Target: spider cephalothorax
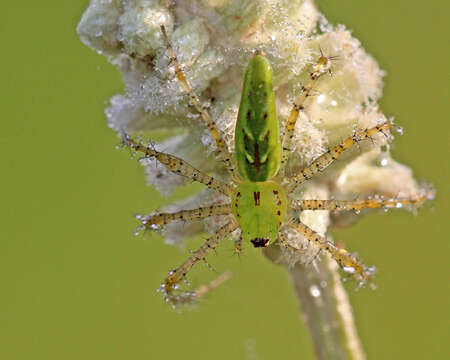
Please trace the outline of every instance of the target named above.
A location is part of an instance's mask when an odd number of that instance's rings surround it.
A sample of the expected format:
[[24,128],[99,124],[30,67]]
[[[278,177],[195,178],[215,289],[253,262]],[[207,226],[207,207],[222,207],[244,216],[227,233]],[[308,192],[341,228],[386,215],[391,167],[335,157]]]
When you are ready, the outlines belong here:
[[163,26],[162,31],[178,79],[189,97],[191,103],[208,128],[231,179],[230,183],[224,183],[201,171],[176,156],[161,152],[148,145],[124,135],[123,144],[148,158],[153,158],[173,172],[189,178],[225,195],[230,199],[228,203],[172,213],[160,213],[140,217],[142,229],[150,229],[175,221],[186,221],[220,215],[228,215],[229,221],[217,231],[179,267],[169,273],[161,288],[166,300],[174,304],[190,302],[218,284],[222,278],[193,291],[180,290],[178,284],[196,263],[205,260],[206,256],[226,237],[237,229],[242,231],[235,250],[240,251],[242,241],[248,241],[256,247],[265,247],[276,242],[293,253],[301,252],[286,240],[281,229],[293,229],[307,241],[334,259],[344,271],[354,276],[360,286],[365,284],[373,273],[373,268],[365,266],[356,256],[334,245],[334,243],[302,223],[295,214],[304,210],[357,211],[367,208],[395,208],[422,203],[433,195],[429,188],[409,198],[388,198],[376,197],[351,201],[318,199],[293,201],[290,196],[298,186],[324,170],[352,146],[381,133],[388,132],[395,126],[389,121],[382,121],[372,127],[355,130],[353,134],[337,145],[332,147],[295,174],[286,176],[285,171],[290,155],[294,129],[299,113],[305,110],[305,101],[310,95],[316,81],[324,74],[330,71],[331,57],[324,56],[322,52],[309,75],[310,80],[294,103],[288,118],[285,122],[283,136],[279,136],[279,123],[277,119],[272,84],[272,68],[262,52],[256,51],[247,68],[235,131],[235,151],[232,155],[208,111],[202,106],[198,97],[193,91],[173,51]]
[[284,190],[280,185],[273,181],[256,182],[246,181],[239,184],[235,189],[232,196],[232,208],[234,217],[241,229],[244,241],[250,241],[256,247],[264,247],[276,241],[279,228],[284,222],[286,217],[287,201]]

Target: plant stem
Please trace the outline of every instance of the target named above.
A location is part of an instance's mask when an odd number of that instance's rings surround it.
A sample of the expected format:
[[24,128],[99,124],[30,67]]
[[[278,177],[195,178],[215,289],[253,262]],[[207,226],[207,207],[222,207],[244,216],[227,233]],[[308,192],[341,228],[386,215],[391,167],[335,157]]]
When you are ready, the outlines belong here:
[[[347,294],[341,282],[337,264],[325,256],[319,261],[315,261],[309,265],[297,265],[289,268],[288,272],[294,287],[294,291],[299,303],[303,319],[310,333],[317,358],[321,360],[362,360],[366,359],[355,325],[352,311]],[[276,263],[280,257],[280,249],[276,246],[272,246],[266,249],[265,255]]]

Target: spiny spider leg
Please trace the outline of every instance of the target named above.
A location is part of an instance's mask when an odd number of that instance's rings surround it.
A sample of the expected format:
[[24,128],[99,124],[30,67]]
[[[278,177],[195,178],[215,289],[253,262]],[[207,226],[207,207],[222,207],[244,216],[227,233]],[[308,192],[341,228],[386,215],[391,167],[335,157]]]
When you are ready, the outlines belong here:
[[154,158],[169,168],[173,172],[179,175],[184,176],[190,179],[201,183],[212,189],[220,192],[228,196],[231,196],[233,188],[227,184],[219,181],[197,169],[183,160],[173,155],[157,151],[149,145],[137,142],[127,135],[125,135],[123,139],[123,144],[133,150],[144,154],[146,158]]
[[[291,222],[291,226],[299,232],[304,238],[317,246],[335,260],[345,272],[354,276],[358,282],[358,286],[361,286],[367,283],[371,278],[375,270],[374,268],[365,266],[355,255],[351,254],[344,249],[341,249],[337,247],[323,236],[319,234],[304,224],[300,220],[296,219]],[[302,250],[297,249],[289,244],[283,237],[280,237],[280,242],[291,251],[304,253]]]
[[300,200],[292,202],[292,208],[300,211],[307,210],[318,210],[341,211],[353,211],[351,210],[359,211],[368,208],[374,209],[379,208],[402,208],[411,205],[419,205],[432,198],[433,198],[434,194],[432,190],[425,190],[425,191],[407,198],[391,198],[387,199],[377,198],[372,198],[357,200]]
[[288,192],[292,191],[297,186],[310,179],[318,173],[324,170],[342,155],[344,151],[348,149],[352,146],[379,133],[389,129],[393,126],[392,122],[388,121],[371,128],[362,130],[358,130],[352,135],[339,144],[331,148],[326,152],[317,158],[309,165],[300,171],[299,173],[288,180]]
[[242,251],[242,246],[243,238],[241,234],[234,242],[235,253],[238,255],[241,255]]
[[206,258],[209,252],[217,247],[220,242],[228,235],[238,228],[238,224],[234,219],[227,224],[220,228],[216,233],[206,240],[204,244],[197,250],[181,265],[173,271],[170,272],[161,287],[165,299],[175,305],[180,304],[189,303],[205,293],[205,290],[216,286],[210,285],[206,285],[206,288],[202,287],[197,290],[191,291],[182,291],[177,288],[177,284],[184,279],[187,274],[192,268],[196,264]]
[[135,215],[142,223],[143,228],[150,230],[157,228],[162,225],[165,225],[171,222],[176,221],[189,221],[198,219],[202,219],[213,216],[223,215],[227,215],[232,213],[231,206],[230,204],[226,204],[222,205],[219,205],[204,207],[188,210],[182,210],[177,212],[171,213],[158,213],[150,215]]
[[301,93],[295,101],[285,125],[284,135],[282,141],[282,152],[280,172],[281,178],[284,174],[285,169],[290,156],[292,140],[294,135],[295,126],[300,112],[304,111],[307,98],[311,96],[311,92],[317,80],[330,69],[330,60],[335,60],[337,57],[328,57],[324,56],[322,51],[320,48],[321,55],[313,67],[313,71],[310,74],[310,81],[306,86],[302,86]]
[[231,159],[232,159],[231,155],[223,138],[214,121],[208,111],[202,106],[199,98],[193,90],[180,64],[177,59],[174,51],[171,45],[166,32],[165,27],[161,24],[161,29],[170,57],[170,62],[174,63],[176,76],[189,98],[191,103],[207,126],[211,135],[215,142],[218,150],[224,163],[232,178],[236,180],[237,175]]
[[136,231],[145,230],[153,230],[158,229],[161,225],[165,225],[171,222],[176,221],[190,221],[198,219],[204,219],[208,217],[222,215],[227,215],[232,213],[231,206],[230,204],[226,204],[222,205],[219,205],[204,207],[188,210],[182,210],[177,212],[171,213],[159,213],[148,215],[136,215],[136,218],[141,221],[141,225]]

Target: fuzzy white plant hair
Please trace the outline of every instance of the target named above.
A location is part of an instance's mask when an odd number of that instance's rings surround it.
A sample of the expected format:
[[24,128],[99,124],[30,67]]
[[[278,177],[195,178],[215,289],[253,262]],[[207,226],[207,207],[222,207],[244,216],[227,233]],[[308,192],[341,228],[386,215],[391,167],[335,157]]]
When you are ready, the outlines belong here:
[[[233,135],[240,98],[244,71],[255,48],[264,51],[274,70],[274,80],[278,117],[281,125],[287,117],[294,99],[308,81],[312,66],[322,52],[327,56],[336,56],[332,63],[330,76],[323,76],[313,91],[314,97],[297,123],[287,176],[313,160],[329,147],[337,144],[357,128],[367,128],[386,120],[377,104],[382,92],[382,79],[385,73],[344,26],[333,26],[319,13],[312,0],[201,0],[179,1],[135,0],[92,0],[76,29],[83,42],[103,55],[121,71],[125,84],[125,92],[112,97],[106,112],[109,127],[118,132],[145,132],[177,128],[181,133],[156,145],[166,152],[179,156],[198,168],[226,180],[227,175],[221,162],[215,159],[215,143],[199,117],[190,110],[187,99],[174,75],[160,29],[164,25],[177,55],[194,90],[209,108],[230,150],[233,151]],[[317,195],[324,199],[330,198],[351,199],[378,194],[388,197],[397,196],[407,197],[420,191],[420,186],[413,178],[409,169],[393,160],[389,152],[390,136],[377,135],[374,140],[350,150],[331,168],[302,187],[293,195],[297,200]],[[144,161],[148,181],[160,191],[167,194],[185,181],[161,167],[156,167],[154,161]],[[304,211],[301,215],[303,222],[322,234],[333,224],[349,224],[355,219],[353,213],[331,218],[327,211]],[[174,224],[167,226],[167,242],[180,243],[183,238],[204,231],[202,226],[195,225],[180,227]],[[171,211],[184,209],[187,203],[201,205],[216,203],[217,196],[206,190],[190,199],[170,206]],[[296,248],[306,247],[300,236],[288,233],[285,238]],[[212,231],[222,222],[219,218],[208,222],[207,228]],[[313,248],[309,255],[316,254]]]

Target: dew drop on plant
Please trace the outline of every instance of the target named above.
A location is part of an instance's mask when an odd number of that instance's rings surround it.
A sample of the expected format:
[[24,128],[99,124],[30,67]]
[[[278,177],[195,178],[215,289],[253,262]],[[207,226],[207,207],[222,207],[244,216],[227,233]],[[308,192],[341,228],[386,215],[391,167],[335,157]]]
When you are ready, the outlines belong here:
[[310,293],[312,297],[317,298],[321,295],[321,292],[317,285],[312,285],[310,288]]
[[346,266],[344,266],[343,269],[346,273],[353,274],[355,272],[355,268]]
[[145,230],[145,226],[142,225],[138,227],[134,230],[133,234],[136,236],[138,236],[139,235],[141,231]]

